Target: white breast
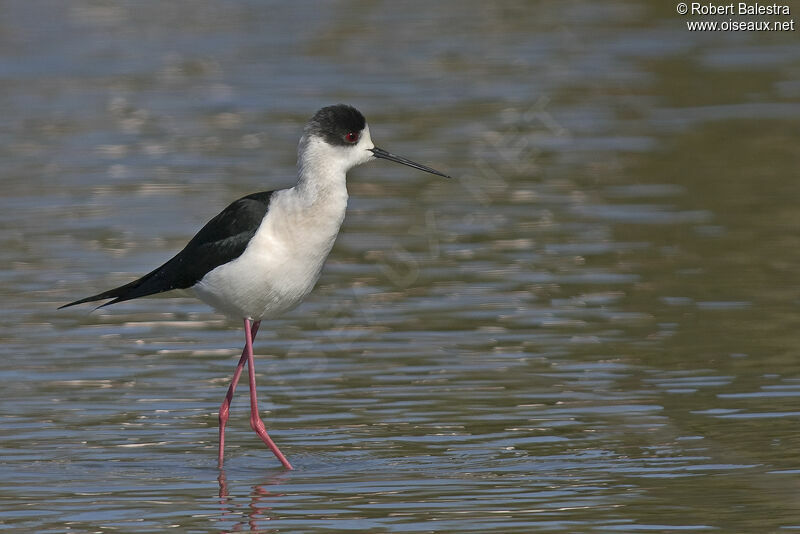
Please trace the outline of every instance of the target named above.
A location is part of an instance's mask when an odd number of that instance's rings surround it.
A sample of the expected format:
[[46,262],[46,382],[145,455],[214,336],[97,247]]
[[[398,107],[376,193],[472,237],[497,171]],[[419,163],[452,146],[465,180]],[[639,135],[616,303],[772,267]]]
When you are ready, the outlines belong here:
[[311,194],[301,185],[274,193],[267,213],[243,254],[230,263],[219,266],[208,273],[193,288],[199,298],[221,312],[232,317],[258,320],[275,316],[296,307],[313,288],[319,277],[324,263],[333,245],[344,218],[347,201],[347,192],[342,179],[341,186],[320,191],[316,190]]

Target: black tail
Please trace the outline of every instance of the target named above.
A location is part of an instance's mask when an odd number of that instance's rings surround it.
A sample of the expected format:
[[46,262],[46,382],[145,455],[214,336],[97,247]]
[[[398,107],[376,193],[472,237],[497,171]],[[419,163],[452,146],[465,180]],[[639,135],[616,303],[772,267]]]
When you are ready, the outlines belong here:
[[[137,280],[130,283],[101,293],[81,299],[69,303],[61,306],[57,309],[62,309],[68,307],[84,303],[107,299],[114,299],[98,307],[102,307],[119,302],[136,298],[136,296],[130,296],[129,290],[131,290],[141,280]],[[145,295],[136,295],[140,297]]]
[[113,299],[98,307],[103,307],[125,301],[177,289],[184,289],[194,284],[196,280],[180,275],[184,263],[182,254],[178,254],[165,264],[138,279],[126,284],[95,295],[80,299],[61,306],[57,309],[61,309],[83,303],[107,299]]
[[77,300],[61,306],[57,309],[62,309],[68,307],[84,303],[108,299],[114,299],[98,307],[103,307],[120,302],[161,292],[167,289],[142,288],[150,275],[145,276],[129,283],[107,291],[91,296]]

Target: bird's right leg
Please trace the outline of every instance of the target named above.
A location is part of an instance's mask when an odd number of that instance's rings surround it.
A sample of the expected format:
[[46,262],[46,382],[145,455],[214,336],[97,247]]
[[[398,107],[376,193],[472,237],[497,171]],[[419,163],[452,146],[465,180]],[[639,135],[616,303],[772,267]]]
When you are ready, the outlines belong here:
[[270,449],[286,469],[292,470],[293,467],[267,433],[264,423],[259,414],[258,407],[254,363],[254,355],[252,347],[252,339],[248,331],[247,327],[249,320],[245,318],[245,331],[246,339],[245,350],[247,353],[247,360],[250,396],[251,414],[250,423],[252,428]]
[[[248,358],[247,347],[245,346],[232,379],[225,398],[220,407],[219,414],[219,438],[218,463],[220,467],[223,465],[224,455],[224,445],[225,439],[224,434],[227,421],[229,417],[229,413],[231,401],[245,364]],[[250,330],[251,339],[255,339],[261,321],[254,321]]]

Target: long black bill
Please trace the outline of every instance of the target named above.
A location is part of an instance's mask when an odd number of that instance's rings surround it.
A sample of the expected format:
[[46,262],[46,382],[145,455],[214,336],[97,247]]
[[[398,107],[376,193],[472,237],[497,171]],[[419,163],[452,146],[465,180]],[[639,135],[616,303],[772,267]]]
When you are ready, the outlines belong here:
[[452,177],[434,169],[420,164],[403,157],[390,153],[382,149],[375,147],[376,148],[369,149],[376,158],[389,160],[440,176],[448,178],[452,178]]

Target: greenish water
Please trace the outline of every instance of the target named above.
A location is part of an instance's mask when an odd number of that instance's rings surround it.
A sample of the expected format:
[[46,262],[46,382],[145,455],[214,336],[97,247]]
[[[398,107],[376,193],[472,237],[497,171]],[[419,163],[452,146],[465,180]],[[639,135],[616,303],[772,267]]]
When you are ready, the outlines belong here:
[[[0,226],[0,290],[5,310],[0,323],[0,528],[20,532],[641,532],[767,532],[800,530],[800,404],[799,180],[800,56],[796,33],[689,33],[673,5],[635,2],[330,3],[320,6],[243,2],[9,2],[0,21]],[[317,289],[297,311],[263,325],[255,346],[263,417],[271,434],[298,469],[286,473],[248,427],[247,385],[240,386],[229,423],[225,470],[216,469],[217,411],[244,341],[238,323],[229,323],[189,297],[144,299],[100,310],[54,308],[63,303],[132,279],[172,256],[201,225],[237,196],[292,184],[296,143],[304,121],[319,107],[343,100],[365,112],[377,145],[456,175],[452,182],[380,161],[351,171],[349,216]]]

